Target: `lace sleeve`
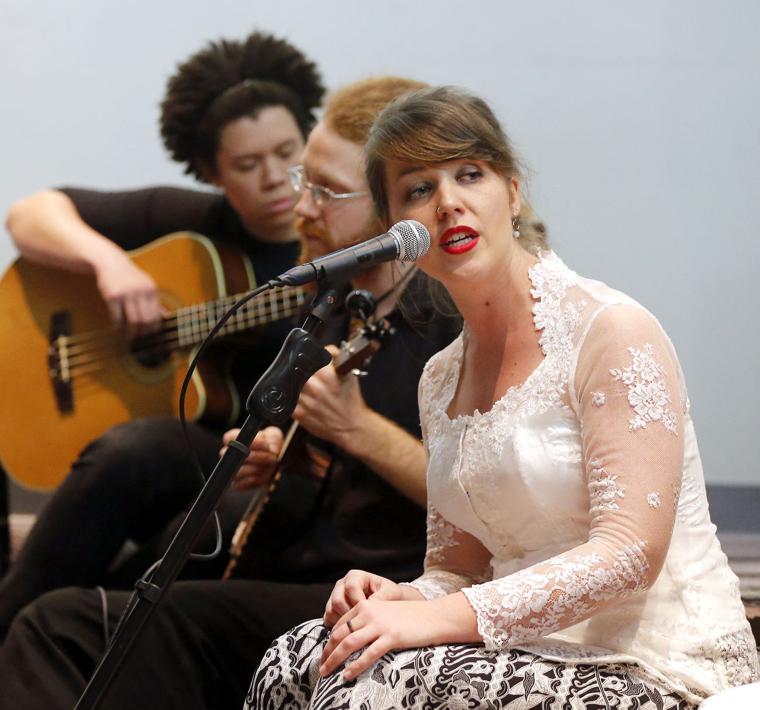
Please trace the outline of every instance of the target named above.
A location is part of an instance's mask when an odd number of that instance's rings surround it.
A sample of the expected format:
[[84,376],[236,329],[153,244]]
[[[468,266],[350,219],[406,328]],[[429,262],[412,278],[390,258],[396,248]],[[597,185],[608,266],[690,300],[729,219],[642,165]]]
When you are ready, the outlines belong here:
[[428,600],[454,593],[465,587],[491,578],[490,554],[477,539],[445,520],[435,508],[428,504],[427,528],[427,547],[423,575],[409,584],[418,590]]
[[583,620],[626,597],[647,588],[656,579],[668,549],[678,495],[683,455],[683,409],[678,405],[679,371],[672,347],[655,319],[635,304],[606,307],[595,320],[580,351],[576,373],[571,385],[580,422],[589,502],[589,533],[587,542],[564,553],[503,578],[462,590],[477,613],[479,631],[489,649],[496,649],[544,636]]

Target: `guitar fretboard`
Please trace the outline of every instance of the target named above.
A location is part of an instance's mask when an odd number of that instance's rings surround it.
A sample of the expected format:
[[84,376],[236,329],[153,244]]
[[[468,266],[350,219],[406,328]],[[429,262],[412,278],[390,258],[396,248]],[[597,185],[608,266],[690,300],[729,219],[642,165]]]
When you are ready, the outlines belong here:
[[[219,331],[219,335],[226,335],[285,318],[296,314],[306,300],[306,291],[301,288],[283,287],[270,290],[256,297],[241,307]],[[217,322],[244,294],[238,294],[203,303],[180,308],[175,312],[178,347],[191,346],[200,342],[206,337]]]

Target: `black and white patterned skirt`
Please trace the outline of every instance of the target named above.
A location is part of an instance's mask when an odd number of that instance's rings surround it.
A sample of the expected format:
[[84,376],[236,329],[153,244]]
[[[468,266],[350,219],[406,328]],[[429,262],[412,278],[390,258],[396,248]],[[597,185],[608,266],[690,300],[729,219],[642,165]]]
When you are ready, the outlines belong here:
[[329,637],[329,630],[316,620],[304,623],[274,641],[254,675],[246,700],[245,709],[326,710],[457,710],[461,709],[552,710],[693,710],[697,707],[659,685],[635,666],[624,664],[599,665],[553,661],[520,649],[496,653],[474,644],[455,644],[400,651],[387,654],[373,666],[354,680],[344,681],[340,669],[325,679],[317,671],[323,647]]

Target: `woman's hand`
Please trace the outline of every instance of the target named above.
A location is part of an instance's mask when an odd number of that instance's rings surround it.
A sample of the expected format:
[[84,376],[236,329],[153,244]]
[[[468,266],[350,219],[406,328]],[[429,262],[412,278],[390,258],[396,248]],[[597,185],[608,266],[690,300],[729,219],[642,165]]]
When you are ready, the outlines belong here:
[[[232,485],[236,490],[247,490],[268,483],[275,471],[278,456],[283,444],[284,435],[278,427],[271,426],[263,429],[257,433],[251,445],[251,450],[236,475]],[[220,451],[220,456],[223,456],[230,441],[236,438],[239,433],[240,429],[231,429],[223,435],[223,447]]]
[[319,671],[322,676],[328,675],[336,670],[350,655],[363,648],[361,655],[345,667],[344,678],[348,680],[358,676],[389,651],[448,643],[482,641],[478,633],[475,613],[461,592],[443,598],[427,601],[387,600],[372,596],[359,602],[338,620],[323,651]]
[[327,603],[324,616],[324,625],[331,627],[350,610],[360,602],[369,598],[389,600],[416,599],[422,599],[421,595],[411,587],[400,585],[384,577],[361,570],[351,570],[346,576],[337,582]]

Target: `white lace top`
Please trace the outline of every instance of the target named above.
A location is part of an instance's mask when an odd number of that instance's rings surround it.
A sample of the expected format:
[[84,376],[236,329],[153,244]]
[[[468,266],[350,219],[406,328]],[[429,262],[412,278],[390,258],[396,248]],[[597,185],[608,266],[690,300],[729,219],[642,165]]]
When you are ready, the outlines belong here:
[[428,543],[424,575],[412,583],[427,599],[462,590],[477,613],[478,628],[489,650],[518,646],[551,658],[589,662],[636,662],[666,685],[694,700],[759,677],[755,645],[739,598],[738,581],[729,568],[709,518],[701,464],[683,378],[672,344],[654,317],[632,299],[598,282],[580,278],[549,252],[531,270],[534,321],[545,357],[521,386],[511,388],[488,412],[450,419],[446,412],[456,390],[463,353],[463,335],[429,361],[421,378],[419,396],[423,433],[428,453]]

